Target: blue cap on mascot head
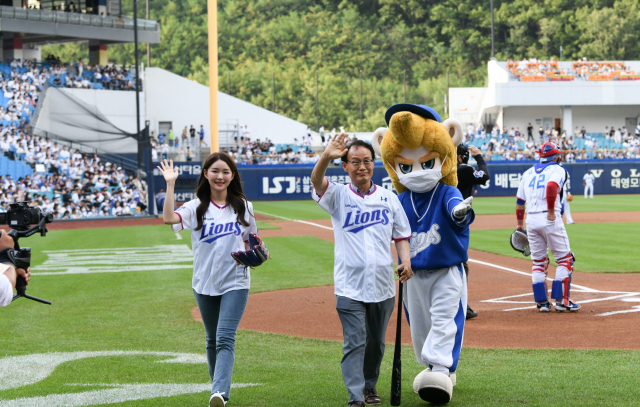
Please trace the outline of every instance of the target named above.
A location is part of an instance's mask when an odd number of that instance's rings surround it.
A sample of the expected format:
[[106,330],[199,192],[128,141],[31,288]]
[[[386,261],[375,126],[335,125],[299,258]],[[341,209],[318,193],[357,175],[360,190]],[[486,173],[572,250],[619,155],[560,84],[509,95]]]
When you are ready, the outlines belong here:
[[434,120],[442,124],[442,120],[438,113],[432,108],[424,105],[417,105],[406,103],[400,103],[392,106],[386,111],[385,116],[385,120],[388,126],[393,114],[398,112],[402,112],[407,111],[418,115],[422,117]]

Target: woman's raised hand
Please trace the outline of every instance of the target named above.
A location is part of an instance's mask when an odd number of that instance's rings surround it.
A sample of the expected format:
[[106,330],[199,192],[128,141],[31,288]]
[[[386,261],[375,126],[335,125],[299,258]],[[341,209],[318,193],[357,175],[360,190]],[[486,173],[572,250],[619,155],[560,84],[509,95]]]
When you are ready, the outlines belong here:
[[179,172],[177,167],[174,168],[172,159],[168,163],[166,159],[160,162],[160,166],[157,167],[161,172],[164,178],[167,183],[171,182],[175,182],[179,175]]

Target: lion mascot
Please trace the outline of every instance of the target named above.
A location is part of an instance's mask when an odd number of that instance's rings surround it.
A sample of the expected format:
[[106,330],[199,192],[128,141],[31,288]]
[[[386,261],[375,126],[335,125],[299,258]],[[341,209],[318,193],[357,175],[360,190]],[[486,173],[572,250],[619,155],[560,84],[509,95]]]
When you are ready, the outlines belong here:
[[475,217],[471,204],[472,196],[464,201],[457,187],[457,146],[463,139],[462,127],[456,120],[448,119],[443,124],[438,112],[427,106],[402,103],[390,107],[384,116],[389,129],[381,128],[374,133],[372,144],[380,156],[397,192],[411,225],[411,264],[415,275],[403,285],[404,304],[418,364],[428,367],[414,379],[414,391],[425,401],[442,404],[451,400],[462,343],[467,303],[467,285],[462,263],[468,260],[469,227]]

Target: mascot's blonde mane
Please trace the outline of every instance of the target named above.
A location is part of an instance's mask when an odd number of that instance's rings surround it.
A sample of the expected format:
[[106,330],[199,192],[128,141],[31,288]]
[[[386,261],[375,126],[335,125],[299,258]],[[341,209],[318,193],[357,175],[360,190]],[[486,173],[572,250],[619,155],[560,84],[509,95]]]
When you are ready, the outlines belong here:
[[399,182],[398,177],[395,171],[395,157],[401,153],[404,148],[413,149],[421,145],[429,150],[438,152],[441,160],[445,160],[442,169],[443,178],[439,182],[452,186],[457,186],[457,145],[461,143],[463,138],[462,125],[456,119],[447,119],[443,124],[434,120],[425,118],[410,112],[399,112],[394,114],[389,122],[389,129],[380,128],[375,131],[372,140],[372,144],[377,154],[381,156],[386,169],[398,194],[408,189]]

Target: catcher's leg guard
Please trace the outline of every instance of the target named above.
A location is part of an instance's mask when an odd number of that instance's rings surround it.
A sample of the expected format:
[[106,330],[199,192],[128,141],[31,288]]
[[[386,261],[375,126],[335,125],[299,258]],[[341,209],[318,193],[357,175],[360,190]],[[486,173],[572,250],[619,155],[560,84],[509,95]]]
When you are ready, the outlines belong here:
[[575,257],[572,252],[557,260],[558,264],[555,280],[553,282],[552,291],[552,295],[551,297],[566,306],[569,304],[571,280],[572,278],[573,265],[575,261]]
[[533,261],[533,265],[532,270],[534,274],[537,272],[543,273],[546,275],[547,270],[549,263],[549,259],[550,258],[546,257],[545,258],[536,260],[535,258]]
[[561,301],[563,298],[563,281],[559,280],[554,280],[552,283],[552,287],[551,298],[556,299],[554,300]]
[[548,301],[547,292],[547,287],[545,282],[538,282],[532,284],[533,289],[534,299],[536,303],[546,302]]

